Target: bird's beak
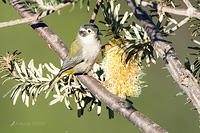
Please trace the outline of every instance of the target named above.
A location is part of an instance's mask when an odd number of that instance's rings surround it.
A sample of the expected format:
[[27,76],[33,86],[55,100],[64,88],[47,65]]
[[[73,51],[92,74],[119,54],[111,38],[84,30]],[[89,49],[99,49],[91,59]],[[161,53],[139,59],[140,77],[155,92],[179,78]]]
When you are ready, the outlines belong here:
[[104,35],[100,32],[97,32],[97,35]]

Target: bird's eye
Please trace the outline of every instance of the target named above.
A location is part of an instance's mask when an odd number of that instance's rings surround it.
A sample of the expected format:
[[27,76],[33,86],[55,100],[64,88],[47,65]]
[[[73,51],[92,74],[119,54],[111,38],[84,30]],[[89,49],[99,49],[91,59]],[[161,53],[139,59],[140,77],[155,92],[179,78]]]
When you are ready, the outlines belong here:
[[88,33],[91,33],[91,30],[88,30]]

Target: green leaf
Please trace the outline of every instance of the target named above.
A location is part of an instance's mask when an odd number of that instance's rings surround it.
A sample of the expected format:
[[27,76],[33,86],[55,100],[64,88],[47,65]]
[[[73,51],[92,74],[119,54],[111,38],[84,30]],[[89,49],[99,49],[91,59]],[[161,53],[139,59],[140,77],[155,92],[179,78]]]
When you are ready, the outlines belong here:
[[190,69],[191,64],[190,63],[189,58],[186,57],[185,59],[185,63],[184,64],[186,69],[187,69],[192,72],[191,67]]

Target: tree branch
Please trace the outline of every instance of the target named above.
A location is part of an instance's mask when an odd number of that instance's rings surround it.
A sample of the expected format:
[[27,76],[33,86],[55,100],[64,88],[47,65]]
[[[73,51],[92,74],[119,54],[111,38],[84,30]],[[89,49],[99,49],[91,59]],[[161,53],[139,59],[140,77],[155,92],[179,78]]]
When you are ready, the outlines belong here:
[[157,11],[165,12],[177,15],[186,16],[192,18],[192,17],[200,19],[200,11],[199,11],[192,6],[189,5],[192,5],[187,2],[185,2],[189,0],[184,0],[184,1],[188,8],[186,9],[178,9],[170,7],[163,5],[162,4],[150,3],[146,1],[141,1],[141,5],[145,7],[148,6],[152,8],[159,10]]
[[20,24],[28,23],[34,21],[39,20],[48,15],[54,12],[55,11],[56,11],[67,6],[71,4],[71,2],[66,2],[68,3],[57,5],[56,8],[55,6],[53,10],[48,10],[43,12],[39,14],[35,14],[34,16],[24,18],[13,20],[6,22],[1,22],[0,24],[0,28],[12,26]]
[[[54,49],[54,50],[59,56],[63,61],[68,53],[68,50],[60,38],[49,28],[48,27],[44,22],[40,20],[36,20],[28,23],[43,39],[47,42],[50,48]],[[19,0],[8,0],[11,5],[15,8],[22,18],[27,18],[32,17],[37,13],[32,12],[27,6],[25,3]]]
[[178,58],[176,55],[174,48],[165,40],[163,38],[159,30],[153,22],[150,16],[141,8],[136,6],[136,4],[134,0],[126,0],[129,6],[135,15],[136,17],[140,22],[143,27],[146,31],[152,42],[153,42],[152,45],[157,52],[158,52],[160,57],[163,59],[166,66],[171,75],[178,84],[181,89],[185,92],[190,99],[197,110],[200,115],[200,89],[199,91],[200,86],[197,81],[190,72],[186,69],[184,67],[178,59]]
[[[135,125],[141,130],[144,132],[163,133],[167,133],[167,131],[166,131],[147,117],[138,111],[128,102],[112,94],[103,87],[97,80],[92,77],[90,77],[87,75],[79,75],[78,77],[81,82],[101,101],[113,110],[117,112],[127,119]],[[34,30],[39,34],[58,55],[62,60],[64,60],[68,53],[68,51],[66,47],[65,47],[63,43],[58,36],[53,33],[47,26],[46,24],[41,21],[35,21],[29,23]],[[34,15],[34,13],[29,9],[28,8],[25,3],[18,0],[8,0],[9,2],[16,10],[22,17],[30,17]]]

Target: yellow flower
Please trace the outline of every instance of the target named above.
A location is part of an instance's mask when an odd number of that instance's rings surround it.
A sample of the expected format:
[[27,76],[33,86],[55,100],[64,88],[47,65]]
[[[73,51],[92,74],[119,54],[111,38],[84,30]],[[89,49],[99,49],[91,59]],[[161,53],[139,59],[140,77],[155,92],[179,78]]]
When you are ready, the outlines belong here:
[[135,96],[135,97],[139,96],[140,92],[141,92],[141,88],[140,83],[143,81],[140,81],[141,76],[143,73],[141,69],[141,67],[138,63],[134,63],[132,60],[130,61],[126,64],[122,63],[121,57],[122,55],[123,54],[118,52],[121,50],[120,45],[124,44],[122,43],[124,42],[120,39],[111,39],[109,46],[110,47],[112,47],[118,45],[119,47],[108,50],[105,51],[105,56],[102,63],[102,66],[105,73],[105,84],[108,90],[112,93],[123,98],[126,98],[126,96]]

